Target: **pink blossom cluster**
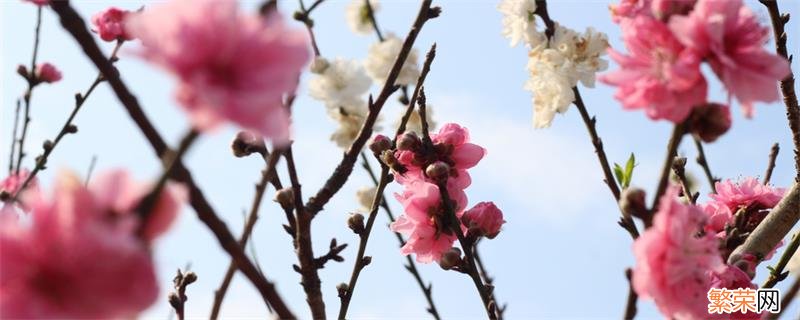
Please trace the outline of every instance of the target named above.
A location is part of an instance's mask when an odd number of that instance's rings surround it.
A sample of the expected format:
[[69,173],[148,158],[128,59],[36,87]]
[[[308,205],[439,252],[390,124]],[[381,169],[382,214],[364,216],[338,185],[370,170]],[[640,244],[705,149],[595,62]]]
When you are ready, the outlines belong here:
[[166,231],[175,218],[186,195],[181,187],[170,185],[162,193],[148,219],[144,222],[135,211],[139,202],[151,188],[147,185],[134,183],[125,171],[115,171],[99,176],[87,187],[71,173],[61,173],[57,176],[54,191],[50,197],[35,191],[28,196],[29,213],[16,219],[5,219],[0,228],[0,318],[10,319],[31,318],[66,319],[89,319],[132,318],[152,304],[158,296],[158,286],[150,250],[150,242]]
[[151,62],[162,67],[176,76],[179,82],[176,97],[181,106],[188,112],[192,123],[196,128],[204,130],[216,127],[225,121],[229,121],[267,137],[282,141],[288,139],[289,122],[287,110],[283,107],[283,98],[295,90],[301,70],[310,58],[307,35],[302,31],[290,29],[277,11],[263,16],[239,12],[237,1],[231,0],[174,0],[147,8],[143,12],[131,14],[125,21],[127,33],[141,40],[143,47],[142,56]]
[[[639,296],[653,299],[662,313],[668,317],[678,319],[705,319],[709,317],[707,293],[710,288],[758,288],[752,282],[756,257],[745,257],[734,265],[724,263],[728,252],[724,250],[726,230],[735,224],[733,213],[741,208],[747,209],[746,226],[754,228],[780,200],[784,191],[761,184],[754,178],[746,178],[737,184],[729,180],[716,183],[717,193],[710,195],[711,201],[702,205],[685,204],[679,200],[679,187],[671,186],[660,200],[659,211],[655,214],[653,225],[634,242],[633,249],[636,259],[636,265],[633,271],[633,286]],[[734,319],[759,318],[759,314],[735,313],[730,315]]]
[[[443,253],[449,250],[457,238],[449,224],[459,224],[462,232],[466,231],[467,235],[484,236],[492,239],[498,234],[504,221],[502,212],[491,202],[483,202],[470,209],[465,211],[468,202],[465,190],[472,182],[467,170],[475,166],[484,156],[486,152],[484,148],[470,142],[469,131],[460,125],[450,123],[442,126],[438,133],[430,135],[430,146],[412,132],[406,133],[398,138],[397,150],[392,154],[402,168],[395,175],[395,180],[405,187],[403,192],[395,195],[406,211],[391,226],[392,230],[405,234],[409,238],[401,250],[404,255],[414,253],[418,262],[428,263],[440,260]],[[453,210],[460,221],[449,221],[441,196],[439,185],[445,186]],[[377,136],[376,141],[384,138]]]
[[618,88],[615,96],[627,110],[643,109],[650,119],[665,119],[677,123],[684,121],[695,108],[707,104],[707,80],[701,72],[701,64],[706,61],[728,92],[730,99],[735,96],[747,117],[753,116],[753,102],[772,102],[779,98],[777,82],[790,74],[788,62],[783,58],[766,50],[764,46],[769,38],[769,28],[760,24],[754,13],[739,0],[623,0],[611,8],[613,19],[621,25],[627,55],[609,48],[610,55],[620,66],[619,70],[604,75],[601,80]]

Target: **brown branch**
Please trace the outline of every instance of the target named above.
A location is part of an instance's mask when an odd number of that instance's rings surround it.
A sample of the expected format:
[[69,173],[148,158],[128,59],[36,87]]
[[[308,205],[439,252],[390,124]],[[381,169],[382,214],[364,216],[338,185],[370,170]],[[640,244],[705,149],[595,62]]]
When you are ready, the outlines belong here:
[[788,272],[783,272],[783,271],[797,250],[800,245],[800,231],[794,235],[784,251],[775,267],[771,269],[768,279],[762,284],[761,288],[770,288],[774,287],[777,283],[783,280],[788,276]]
[[[69,1],[54,1],[49,5],[58,15],[62,25],[75,39],[86,54],[108,81],[118,98],[147,139],[159,158],[169,151],[165,142],[144,113],[136,98],[121,80],[117,71],[103,54],[88,30],[84,21],[76,11],[70,6]],[[258,270],[239,245],[225,224],[214,211],[197,185],[186,167],[179,161],[172,178],[187,185],[189,189],[190,203],[195,210],[200,220],[213,232],[219,243],[223,248],[236,262],[238,267],[249,280],[255,285],[265,302],[274,307],[277,314],[280,318],[291,319],[295,317],[278,294],[274,287]]]
[[[797,183],[800,183],[800,108],[794,86],[794,75],[790,70],[790,74],[780,82],[780,87],[783,95],[786,108],[787,117],[792,134],[795,158],[795,166],[797,173],[795,179]],[[777,1],[771,0],[759,0],[768,10],[772,24],[774,36],[776,44],[776,52],[791,63],[793,58],[788,55],[786,41],[787,43],[787,35],[785,27],[789,20],[789,14],[781,14],[778,5]]]
[[[775,247],[800,219],[800,183],[795,183],[786,192],[783,198],[771,211],[766,217],[750,234],[743,245],[739,246],[730,256],[728,260],[729,264],[734,264],[746,254],[751,254],[759,259],[763,259],[768,253],[772,251]],[[784,254],[790,256],[795,251],[789,252],[792,247],[797,248],[795,242],[800,241],[800,237],[795,237],[788,246]],[[775,269],[775,274],[781,274],[782,268],[780,263]]]
[[652,224],[652,217],[658,210],[661,197],[666,191],[673,162],[677,154],[678,148],[686,131],[686,126],[682,123],[675,125],[667,145],[667,150],[664,162],[654,198],[651,213],[649,219],[645,219],[645,225],[648,229]]
[[698,152],[696,159],[697,164],[701,166],[708,181],[711,189],[712,193],[716,193],[716,183],[720,179],[715,178],[712,173],[705,154],[704,148],[701,141],[698,137],[694,136],[693,138],[696,148]]
[[11,140],[10,147],[11,149],[9,154],[8,173],[9,176],[13,174],[14,168],[14,156],[16,152],[17,135],[18,129],[19,117],[21,109],[21,101],[18,99],[16,102],[15,114],[14,119],[13,130],[11,136]]
[[625,275],[629,284],[629,288],[627,300],[625,309],[625,313],[623,319],[630,320],[634,319],[637,313],[637,304],[638,296],[633,287],[632,280],[632,271],[629,267],[625,271]]
[[[53,140],[47,140],[43,146],[43,153],[36,158],[36,164],[34,168],[17,190],[14,199],[26,188],[40,171],[46,168],[47,161],[50,155],[63,138],[68,134],[73,134],[77,132],[77,127],[72,123],[86,101],[94,90],[104,79],[103,74],[98,74],[93,82],[84,94],[77,93],[75,96],[75,106],[59,132]],[[113,64],[117,59],[117,54],[123,42],[124,41],[118,41],[113,50],[109,59]]]
[[30,115],[30,108],[33,89],[38,85],[39,81],[36,75],[36,64],[40,39],[41,20],[42,12],[42,6],[37,6],[37,20],[35,28],[33,51],[31,61],[30,70],[25,77],[27,81],[28,87],[24,94],[23,101],[24,99],[25,110],[22,131],[18,141],[19,148],[16,169],[16,173],[19,174],[21,167],[22,161],[25,155],[24,149],[25,139],[27,135],[28,128],[31,120]]
[[769,155],[769,159],[767,168],[765,174],[763,178],[763,184],[765,185],[769,184],[774,169],[776,164],[776,160],[780,150],[779,144],[775,143],[772,147]]
[[321,54],[318,46],[316,40],[315,34],[313,30],[314,22],[310,17],[310,13],[320,4],[325,0],[316,0],[307,10],[303,0],[299,0],[300,11],[295,12],[294,16],[293,16],[295,20],[302,22],[305,26],[308,32],[310,40],[315,56],[319,57]]
[[[339,191],[347,180],[362,149],[372,134],[375,122],[383,106],[391,94],[397,89],[395,82],[417,36],[426,22],[439,16],[441,9],[437,7],[430,7],[432,0],[423,0],[418,15],[407,36],[384,85],[377,98],[369,103],[369,111],[359,134],[345,154],[333,173],[328,179],[325,184],[306,204],[306,211],[312,216],[317,214],[332,197],[335,193]],[[412,95],[412,101],[416,98]]]
[[[413,276],[421,290],[422,290],[428,304],[427,311],[437,320],[441,319],[432,297],[432,284],[426,284],[418,270],[415,261],[410,255],[406,255],[407,264],[403,266]],[[365,153],[361,152],[362,166],[367,172],[376,187],[379,185],[379,181],[371,166]],[[381,194],[381,206],[392,224],[395,220],[395,218],[384,194]],[[397,232],[393,232],[398,240],[400,247],[404,246],[406,242],[401,234]]]
[[291,145],[284,151],[284,157],[286,161],[293,192],[295,209],[296,213],[295,217],[296,221],[295,240],[297,254],[300,266],[296,268],[301,275],[301,283],[306,294],[306,300],[311,310],[313,319],[326,319],[325,306],[321,291],[321,281],[318,274],[318,267],[315,261],[311,236],[311,221],[314,217],[306,211],[302,201],[301,185],[298,178]]
[[368,15],[374,30],[380,42],[384,42],[384,38],[377,24],[376,18],[375,17],[373,8],[370,3],[370,0],[364,0]]
[[[255,186],[255,194],[241,235],[238,241],[240,247],[245,248],[258,218],[258,214],[265,190],[266,191],[268,182],[272,182],[273,186],[278,190],[282,188],[279,178],[275,173],[275,168],[280,157],[280,152],[273,152],[267,156],[267,160],[265,164],[265,168],[262,172],[261,179]],[[209,319],[217,319],[220,311],[222,303],[235,273],[237,269],[235,261],[231,260],[225,275],[218,289],[215,292],[214,301]]]
[[[480,255],[478,249],[478,243],[474,247],[474,255],[477,266],[481,277],[485,283],[489,286],[493,287],[493,283],[494,279],[488,275],[488,273],[483,263]],[[496,306],[496,309],[498,320],[502,320],[505,311],[509,305],[505,304],[502,306]],[[492,290],[490,295],[491,301],[494,301],[497,305],[497,300],[494,291]]]

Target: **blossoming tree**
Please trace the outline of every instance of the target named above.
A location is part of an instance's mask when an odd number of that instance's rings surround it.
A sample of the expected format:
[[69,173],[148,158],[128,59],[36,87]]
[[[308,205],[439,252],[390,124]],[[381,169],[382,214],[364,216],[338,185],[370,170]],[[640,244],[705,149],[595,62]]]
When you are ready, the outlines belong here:
[[[245,10],[234,0],[171,0],[130,9],[111,7],[85,18],[66,0],[24,0],[16,10],[37,10],[31,63],[15,69],[27,86],[14,107],[7,174],[0,187],[0,318],[135,318],[155,304],[168,304],[180,320],[190,308],[209,307],[212,320],[224,316],[223,303],[237,272],[247,278],[270,313],[279,318],[348,318],[353,297],[379,294],[356,284],[372,262],[371,234],[394,233],[409,278],[424,296],[425,309],[434,319],[447,318],[434,301],[437,294],[457,295],[479,306],[488,319],[504,319],[507,311],[479,250],[479,244],[502,242],[506,220],[516,219],[497,199],[473,199],[468,194],[474,171],[490,151],[472,138],[486,134],[440,116],[435,121],[425,81],[436,74],[437,43],[421,53],[417,38],[448,9],[422,0],[408,30],[389,31],[378,27],[381,4],[376,0],[351,0],[344,13],[347,27],[360,36],[376,36],[364,59],[331,56],[318,40],[315,15],[327,2],[300,0],[291,18],[300,24],[294,27],[277,1],[265,1],[254,11]],[[629,281],[624,318],[635,318],[638,305],[651,302],[664,317],[678,319],[771,318],[781,311],[714,304],[720,291],[768,289],[789,278],[792,283],[781,302],[785,311],[800,288],[797,275],[787,272],[800,263],[800,234],[787,237],[800,218],[800,114],[786,41],[789,16],[782,14],[776,1],[762,1],[771,21],[769,25],[741,0],[622,0],[612,3],[606,17],[621,29],[623,47],[611,48],[606,33],[591,27],[581,33],[557,22],[544,0],[502,0],[495,6],[502,16],[500,32],[514,47],[522,45],[527,53],[527,81],[518,85],[532,94],[533,128],[548,128],[574,105],[588,132],[605,182],[619,211],[619,225],[633,240],[629,254],[634,262],[626,272]],[[60,170],[50,182],[39,178],[52,154],[66,148],[59,143],[79,132],[76,117],[99,86],[107,86],[152,149],[159,164],[158,175],[144,183],[128,168],[115,168],[81,179],[72,170]],[[759,104],[782,100],[792,137],[796,177],[791,185],[777,186],[770,184],[780,148],[773,147],[764,177],[714,177],[703,148],[734,129],[732,105],[738,105],[744,118],[754,118]],[[632,184],[637,158],[612,166],[580,88],[594,88],[598,81],[616,89],[615,99],[624,110],[643,110],[651,121],[669,123],[673,129],[649,206],[646,191]],[[42,140],[39,156],[30,158],[35,88],[61,85],[67,77],[54,62],[38,62],[43,12],[52,11],[63,29],[99,72],[86,90],[75,95],[73,108],[54,138]],[[237,237],[212,203],[222,200],[201,189],[202,170],[191,170],[186,158],[197,141],[219,135],[222,126],[237,128],[229,147],[236,158],[257,157],[263,166],[241,234]],[[169,231],[184,208],[190,208],[224,252],[228,266],[223,274],[199,274],[180,268],[170,287],[158,279],[155,241]],[[139,84],[124,79],[136,70],[116,66],[122,49],[124,59],[138,59],[155,67],[174,82],[173,98],[189,128],[174,145],[167,142],[133,92]],[[273,259],[258,259],[251,248],[262,201],[271,189],[292,254],[293,279],[273,276],[273,270],[282,265]],[[294,106],[304,89],[337,126],[329,139],[342,153],[333,159],[295,152],[304,126],[296,119],[307,110]],[[326,206],[349,199],[340,192],[361,167],[373,184],[357,190],[359,209],[348,214],[339,228],[349,230],[350,238],[321,248],[318,218],[331,214]],[[692,139],[699,153],[697,161],[708,179],[709,197],[700,199],[700,189],[687,172],[687,159],[678,153],[682,141]],[[336,165],[318,189],[303,188],[301,157]],[[424,276],[429,269],[456,275],[474,291],[456,292],[433,286]],[[218,279],[210,306],[191,306],[192,285],[201,279]],[[284,284],[299,280],[308,311],[298,309],[304,304],[286,299],[285,290],[301,289]],[[388,124],[386,105],[396,99],[403,108],[397,120]],[[320,269],[342,263],[350,271],[331,280]],[[726,101],[712,101],[712,81],[723,87]],[[387,216],[388,228],[375,227],[381,211]],[[769,275],[762,285],[755,282],[758,273]],[[338,296],[338,305],[330,305],[329,295]],[[776,256],[776,265],[763,263]],[[159,302],[159,292],[170,292]]]

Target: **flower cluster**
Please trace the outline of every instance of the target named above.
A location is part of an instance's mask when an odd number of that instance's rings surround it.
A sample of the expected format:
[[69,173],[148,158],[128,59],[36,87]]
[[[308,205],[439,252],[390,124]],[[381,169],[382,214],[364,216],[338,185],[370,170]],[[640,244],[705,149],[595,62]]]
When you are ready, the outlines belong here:
[[331,138],[340,148],[348,148],[356,138],[367,116],[368,110],[367,102],[364,100],[364,96],[373,83],[366,73],[362,65],[356,61],[339,58],[329,62],[326,58],[317,57],[312,65],[316,74],[308,83],[309,93],[312,97],[325,103],[329,116],[337,122],[339,126],[336,132],[332,134]]
[[174,74],[179,81],[176,97],[180,104],[189,113],[193,126],[202,130],[213,128],[227,120],[267,137],[280,141],[288,140],[289,130],[288,113],[283,104],[283,97],[295,90],[300,72],[310,57],[307,34],[299,30],[290,29],[277,12],[270,12],[263,16],[245,14],[239,11],[237,3],[232,0],[203,0],[199,1],[175,0],[166,3],[146,8],[143,12],[132,14],[125,21],[127,33],[141,40],[143,57]]
[[[633,272],[633,287],[641,297],[652,298],[665,316],[677,319],[708,319],[708,301],[706,295],[710,288],[757,288],[752,282],[755,271],[754,256],[743,257],[732,266],[724,263],[730,252],[728,234],[732,228],[744,228],[739,232],[749,232],[757,226],[782,197],[783,190],[763,185],[753,178],[748,178],[739,183],[728,181],[716,183],[717,193],[710,195],[711,199],[708,203],[700,205],[685,204],[678,201],[679,187],[671,186],[661,199],[659,209],[654,218],[653,227],[644,232],[634,243],[633,249],[636,257],[636,265]],[[758,318],[758,314],[733,314],[734,319],[744,315]],[[744,218],[737,219],[734,214],[741,209]]]
[[536,4],[534,0],[504,0],[498,5],[498,9],[503,15],[503,34],[510,39],[512,47],[524,39],[529,50],[527,67],[530,77],[523,87],[533,93],[534,117],[534,126],[538,128],[549,127],[556,113],[564,113],[575,99],[573,89],[579,82],[588,87],[595,87],[595,74],[608,68],[608,62],[601,58],[606,52],[608,43],[606,35],[591,28],[587,28],[584,33],[580,33],[557,24],[550,39],[536,29],[535,20]]
[[133,182],[123,170],[100,175],[88,188],[72,174],[64,173],[57,175],[55,189],[51,197],[38,194],[31,196],[29,219],[7,220],[0,226],[0,271],[0,318],[130,318],[144,310],[158,298],[158,286],[149,245],[158,236],[164,233],[175,218],[186,195],[180,187],[170,185],[162,192],[154,209],[144,222],[135,211],[140,200],[150,188]]
[[[417,261],[425,263],[441,260],[443,254],[451,248],[457,237],[453,230],[458,226],[458,232],[466,231],[467,236],[484,236],[491,238],[496,236],[504,222],[502,212],[492,203],[480,203],[470,210],[465,211],[468,202],[465,190],[472,182],[467,170],[475,166],[486,153],[485,149],[471,142],[467,129],[456,124],[447,123],[437,133],[430,136],[430,141],[425,141],[412,132],[408,132],[397,138],[397,150],[384,153],[384,161],[392,164],[395,171],[395,180],[405,187],[403,192],[395,195],[399,202],[403,205],[405,213],[391,225],[392,230],[408,235],[407,242],[400,251],[404,254],[416,254]],[[446,205],[443,201],[440,187],[445,187],[450,203]],[[455,221],[448,214],[449,209],[460,219]]]
[[[371,45],[368,51],[368,55],[364,63],[367,74],[376,82],[382,84],[386,81],[393,66],[399,55],[403,45],[403,40],[390,32],[383,41]],[[406,58],[398,76],[395,82],[396,85],[411,85],[415,84],[420,74],[420,70],[418,64],[418,53],[416,49],[411,49]]]
[[694,109],[707,103],[707,82],[701,71],[701,63],[706,61],[732,97],[737,98],[747,118],[753,115],[753,102],[772,102],[779,98],[776,82],[790,73],[788,62],[781,57],[769,52],[763,48],[769,36],[769,29],[759,23],[754,13],[739,0],[722,1],[712,0],[685,0],[677,1],[657,0],[623,1],[611,8],[614,20],[620,24],[628,54],[610,50],[611,56],[620,66],[620,70],[604,75],[601,80],[618,88],[615,96],[622,104],[625,109],[643,109],[650,119],[664,119],[677,123],[684,121]]

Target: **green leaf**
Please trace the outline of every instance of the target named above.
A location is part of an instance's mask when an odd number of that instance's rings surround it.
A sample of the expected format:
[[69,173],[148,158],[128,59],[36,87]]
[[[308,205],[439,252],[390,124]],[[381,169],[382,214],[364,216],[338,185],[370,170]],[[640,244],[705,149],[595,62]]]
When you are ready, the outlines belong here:
[[624,179],[625,183],[623,188],[625,188],[629,187],[631,182],[632,182],[633,171],[635,166],[635,157],[633,153],[632,152],[626,164],[625,171]]
[[624,178],[624,174],[622,168],[616,163],[614,163],[614,172],[617,182],[621,185],[623,185]]

